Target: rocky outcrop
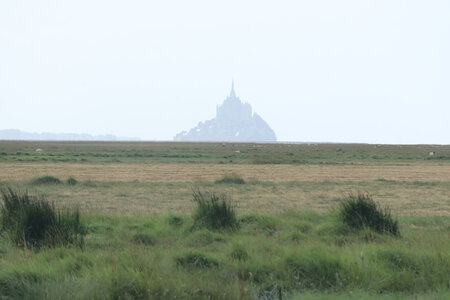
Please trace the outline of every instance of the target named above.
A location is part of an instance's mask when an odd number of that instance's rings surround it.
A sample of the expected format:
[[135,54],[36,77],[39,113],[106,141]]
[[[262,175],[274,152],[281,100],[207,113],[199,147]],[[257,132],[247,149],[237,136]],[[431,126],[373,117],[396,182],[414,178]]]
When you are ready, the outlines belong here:
[[210,141],[233,142],[276,142],[276,136],[274,132],[270,127],[257,113],[253,113],[250,104],[244,103],[235,95],[234,86],[232,86],[231,92],[222,105],[217,107],[216,117],[210,120],[204,122],[200,122],[197,126],[188,131],[184,131],[178,134],[174,138],[175,141]]

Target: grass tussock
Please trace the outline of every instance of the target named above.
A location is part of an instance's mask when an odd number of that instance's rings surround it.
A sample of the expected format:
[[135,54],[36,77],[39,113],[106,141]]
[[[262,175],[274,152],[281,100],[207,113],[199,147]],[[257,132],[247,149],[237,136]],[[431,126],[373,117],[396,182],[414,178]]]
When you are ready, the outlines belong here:
[[37,177],[33,179],[32,179],[30,183],[34,185],[38,185],[55,184],[60,184],[62,183],[60,179],[56,177],[48,175],[44,175],[44,176]]
[[214,259],[210,258],[205,255],[201,253],[187,253],[187,254],[180,256],[176,258],[176,263],[181,266],[186,267],[203,268],[207,268],[216,267],[220,264]]
[[193,200],[195,204],[193,215],[194,223],[194,227],[202,227],[214,230],[232,230],[238,228],[238,222],[234,205],[225,195],[221,194],[220,195],[208,192],[202,192],[199,190],[193,190]]
[[375,202],[370,194],[359,193],[357,194],[350,194],[340,203],[339,212],[340,217],[343,223],[358,230],[368,228],[380,233],[387,233],[396,236],[400,236],[398,221],[392,218],[389,207],[381,208],[379,204]]
[[120,270],[120,272],[114,273],[110,275],[109,293],[108,298],[113,299],[149,299],[150,295],[147,287],[145,282],[142,277],[142,275],[136,272],[132,272],[128,270]]
[[87,180],[82,182],[83,186],[88,187],[97,187],[97,184],[94,182],[90,180]]
[[68,185],[74,185],[78,184],[78,181],[73,177],[71,176],[67,178],[65,182]]
[[182,227],[184,223],[183,217],[175,215],[170,215],[168,219],[168,222],[170,226],[177,227]]
[[236,173],[231,173],[233,174],[226,175],[219,179],[214,182],[217,184],[244,184],[246,183],[244,179],[240,175]]
[[257,232],[266,236],[271,236],[275,235],[278,229],[278,223],[276,219],[270,216],[254,214],[248,214],[240,217],[239,222],[241,225],[254,232]]
[[232,251],[230,255],[233,260],[244,261],[245,261],[249,259],[249,255],[246,249],[243,245],[239,244],[235,244],[237,245],[234,245]]
[[1,221],[2,230],[10,240],[14,244],[20,247],[33,248],[49,247],[73,244],[81,246],[83,242],[83,238],[85,234],[85,229],[80,220],[80,214],[78,210],[57,210],[53,204],[38,196],[29,194],[28,192],[15,191],[9,187],[0,191],[3,202],[0,209]]
[[322,249],[309,249],[301,253],[296,253],[289,256],[285,259],[285,266],[291,273],[294,286],[300,289],[312,289],[321,290],[332,289],[336,290],[343,286],[344,282],[341,281],[345,278],[345,270],[344,265],[340,258]]
[[134,243],[143,245],[148,246],[153,246],[155,243],[155,238],[151,235],[142,233],[138,233],[133,236],[133,241]]

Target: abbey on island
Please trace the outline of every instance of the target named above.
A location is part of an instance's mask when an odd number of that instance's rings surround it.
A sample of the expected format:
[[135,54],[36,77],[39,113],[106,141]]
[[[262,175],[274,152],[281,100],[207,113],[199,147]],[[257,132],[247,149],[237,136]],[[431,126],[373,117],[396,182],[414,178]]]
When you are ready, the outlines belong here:
[[234,88],[234,82],[232,82],[232,87],[229,96],[224,100],[223,104],[217,107],[215,118],[202,122],[188,131],[183,131],[177,134],[174,138],[175,141],[188,141],[197,142],[206,141],[229,142],[276,142],[276,137],[275,133],[270,127],[256,112],[252,112],[252,107],[247,103],[243,103],[239,97],[237,97]]

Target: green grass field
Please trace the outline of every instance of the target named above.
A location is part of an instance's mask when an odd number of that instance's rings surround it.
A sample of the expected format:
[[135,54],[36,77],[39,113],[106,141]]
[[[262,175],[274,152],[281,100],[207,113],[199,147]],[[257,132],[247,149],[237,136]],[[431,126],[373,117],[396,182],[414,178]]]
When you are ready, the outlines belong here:
[[[34,142],[21,141],[13,142],[0,142],[0,162],[64,162],[87,163],[170,163],[178,162],[185,163],[251,164],[357,164],[362,162],[367,164],[392,163],[406,163],[414,161],[450,162],[450,146],[434,145],[415,145],[411,146],[399,145],[338,144],[256,144],[234,143],[184,143],[162,142]],[[429,152],[436,152],[432,157]],[[38,148],[42,152],[35,152]]]
[[450,250],[450,217],[400,218],[401,238],[382,235],[368,230],[353,231],[341,226],[333,213],[321,214],[309,211],[293,212],[277,215],[252,214],[240,216],[240,229],[232,232],[192,229],[192,219],[187,215],[172,215],[124,217],[92,214],[85,215],[83,219],[89,231],[83,248],[71,247],[47,249],[36,251],[15,248],[2,238],[0,245],[1,261],[0,290],[2,297],[16,299],[229,299],[284,299],[291,297],[302,299],[304,293],[311,299],[321,299],[325,295],[343,297],[354,294],[356,298],[375,299],[380,296],[398,299],[410,299],[414,296],[425,299],[445,299],[449,296]]
[[[54,203],[56,208],[81,207],[81,220],[88,230],[82,245],[33,249],[15,246],[4,229],[0,239],[0,299],[417,299],[449,299],[450,290],[450,146],[324,145],[145,143],[4,142],[0,144],[0,188],[10,187],[39,195]],[[344,225],[338,217],[339,202],[350,192],[368,192],[383,206],[388,205],[399,222],[400,236],[394,236],[367,229],[352,229]],[[238,226],[232,230],[214,230],[195,225],[193,193],[195,189],[227,195],[237,210]]]

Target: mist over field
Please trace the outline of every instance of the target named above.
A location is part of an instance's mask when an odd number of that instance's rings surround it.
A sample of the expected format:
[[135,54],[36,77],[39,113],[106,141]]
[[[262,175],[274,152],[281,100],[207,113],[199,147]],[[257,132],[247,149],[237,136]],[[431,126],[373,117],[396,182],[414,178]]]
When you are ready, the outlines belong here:
[[83,133],[79,134],[73,133],[51,133],[45,132],[43,133],[25,132],[18,130],[6,129],[8,130],[0,130],[0,140],[38,140],[49,141],[53,140],[58,141],[136,141],[140,138],[126,137],[119,137],[112,135],[98,135],[94,136],[89,134]]
[[61,1],[2,0],[0,4],[0,299],[182,299],[226,300],[367,299],[450,299],[450,38],[450,2],[446,0],[301,0],[192,1],[96,0]]
[[16,129],[28,132],[66,133],[136,137],[146,140],[172,140],[175,135],[195,127],[198,122],[213,119],[216,108],[228,96],[232,77],[235,81],[236,94],[253,108],[275,132],[278,141],[401,143],[449,143],[448,127],[450,64],[450,4],[446,1],[298,1],[284,1],[280,3],[269,1],[229,1],[221,3],[206,1],[170,1],[166,2],[86,0],[73,2],[45,1],[7,1],[0,2],[0,108],[3,113],[0,119],[0,129]]

